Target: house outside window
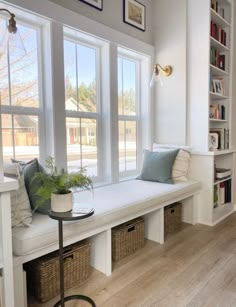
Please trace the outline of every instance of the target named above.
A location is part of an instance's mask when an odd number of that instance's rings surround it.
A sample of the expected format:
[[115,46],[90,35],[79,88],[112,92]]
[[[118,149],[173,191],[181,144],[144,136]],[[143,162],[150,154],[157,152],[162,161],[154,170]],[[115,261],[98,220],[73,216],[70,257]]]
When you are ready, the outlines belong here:
[[[5,48],[0,51],[0,92],[1,114],[2,141],[3,145],[3,156],[4,160],[8,160],[12,158],[19,160],[30,160],[39,156],[39,117],[41,102],[40,73],[39,74],[40,56],[40,46],[39,41],[40,29],[28,24],[19,24],[18,22],[17,26],[25,47],[26,54],[22,55],[17,49]],[[5,32],[6,26],[6,20],[0,19],[0,37]]]
[[97,78],[99,68],[97,59],[99,50],[96,46],[86,45],[80,43],[69,39],[64,39],[64,57],[65,91],[66,124],[67,146],[67,162],[68,170],[71,171],[76,168],[86,167],[88,174],[94,177],[98,177],[98,136],[97,138],[98,125],[100,114],[98,113],[99,107],[99,98],[97,93],[97,89],[99,85]]

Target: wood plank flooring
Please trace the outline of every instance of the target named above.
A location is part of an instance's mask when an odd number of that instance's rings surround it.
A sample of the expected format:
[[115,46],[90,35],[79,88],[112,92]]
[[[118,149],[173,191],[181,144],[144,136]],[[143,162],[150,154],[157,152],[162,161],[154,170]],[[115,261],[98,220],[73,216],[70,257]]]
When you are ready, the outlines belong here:
[[[65,294],[70,295],[78,293],[90,296],[96,303],[96,307],[186,307],[236,307],[236,212],[224,221],[213,227],[198,225],[193,226],[185,224],[179,232],[168,237],[164,246],[147,240],[144,248],[114,264],[112,276],[108,277],[94,269],[88,281],[80,287],[68,290]],[[28,307],[52,307],[59,298],[58,297],[44,304],[36,303],[31,297]],[[76,301],[67,302],[65,307],[85,307],[90,305]]]

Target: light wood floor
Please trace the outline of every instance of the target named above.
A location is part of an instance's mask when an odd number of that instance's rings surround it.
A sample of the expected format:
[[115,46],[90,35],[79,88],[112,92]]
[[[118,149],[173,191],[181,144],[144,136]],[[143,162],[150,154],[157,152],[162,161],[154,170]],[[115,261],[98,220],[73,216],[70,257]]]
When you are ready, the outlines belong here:
[[[89,279],[84,285],[79,288],[73,288],[66,292],[67,295],[79,293],[90,296],[96,303],[97,307],[122,307],[126,306],[135,307],[160,307],[164,306],[169,307],[198,307],[202,306],[211,307],[236,307],[236,214],[233,214],[225,220],[214,227],[199,225],[194,226],[188,225],[184,225],[181,230],[177,233],[168,237],[164,245],[160,245],[150,241],[146,241],[145,247],[140,250],[133,255],[127,257],[116,263],[111,277],[107,277],[97,271],[93,270]],[[30,303],[29,307],[51,307],[59,299],[57,298],[44,304]],[[90,306],[75,301],[66,303],[66,307],[81,307]]]

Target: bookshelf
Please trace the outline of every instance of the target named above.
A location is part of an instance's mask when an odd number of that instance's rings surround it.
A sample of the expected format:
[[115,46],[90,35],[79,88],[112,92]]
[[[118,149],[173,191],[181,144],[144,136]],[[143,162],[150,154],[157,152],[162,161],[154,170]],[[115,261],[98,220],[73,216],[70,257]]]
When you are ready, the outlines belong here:
[[[233,39],[235,35],[233,31],[234,27],[234,1],[226,0],[199,0],[189,2],[188,13],[188,48],[189,52],[188,57],[188,73],[189,77],[188,92],[188,101],[189,105],[188,114],[189,119],[188,132],[188,142],[193,148],[192,164],[190,174],[191,178],[201,180],[203,188],[200,197],[199,222],[208,225],[214,225],[223,219],[234,211],[234,202],[233,193],[228,190],[234,186],[235,162],[235,154],[234,141],[235,133],[232,127],[232,120],[236,115],[236,109],[232,104],[232,65],[234,60],[232,56]],[[217,168],[222,168],[231,169],[231,177],[215,181],[215,164]],[[221,188],[221,200],[218,196],[218,204],[215,200],[215,190]],[[199,22],[199,16],[201,16],[201,25]]]

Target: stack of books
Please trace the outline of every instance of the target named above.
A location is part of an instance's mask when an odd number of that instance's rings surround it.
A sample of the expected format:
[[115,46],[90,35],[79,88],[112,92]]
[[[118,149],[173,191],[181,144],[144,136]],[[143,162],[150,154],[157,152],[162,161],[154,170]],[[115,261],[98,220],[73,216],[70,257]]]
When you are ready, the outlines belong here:
[[210,63],[215,66],[225,71],[225,54],[220,54],[219,50],[217,48],[213,47],[211,47],[210,54]]
[[218,207],[220,205],[224,205],[228,203],[231,203],[231,179],[229,179],[214,186],[214,208]]
[[218,41],[222,44],[226,46],[226,37],[227,35],[225,31],[215,23],[211,21],[211,37],[212,37]]

